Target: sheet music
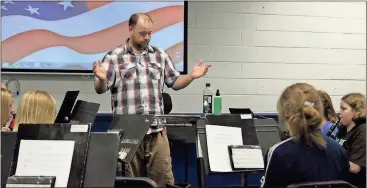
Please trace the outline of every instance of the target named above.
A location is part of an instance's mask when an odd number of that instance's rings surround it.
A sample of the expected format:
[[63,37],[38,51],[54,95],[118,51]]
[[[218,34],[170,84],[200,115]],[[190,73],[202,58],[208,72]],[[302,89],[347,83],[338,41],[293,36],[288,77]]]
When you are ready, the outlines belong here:
[[218,172],[231,172],[232,168],[230,160],[228,146],[231,145],[243,145],[242,132],[241,128],[237,127],[222,126],[214,125],[206,125],[206,130],[207,142],[209,161],[211,171]]
[[241,115],[241,119],[252,119],[252,117],[253,119],[252,114],[241,114],[240,117]]
[[234,167],[234,168],[253,169],[262,169],[264,168],[264,164],[262,152],[260,147],[252,148],[248,147],[250,148],[233,148],[232,151],[232,156]]
[[76,141],[52,140],[21,140],[17,165],[16,172],[16,176],[56,176],[55,187],[67,187],[71,166],[75,142]]

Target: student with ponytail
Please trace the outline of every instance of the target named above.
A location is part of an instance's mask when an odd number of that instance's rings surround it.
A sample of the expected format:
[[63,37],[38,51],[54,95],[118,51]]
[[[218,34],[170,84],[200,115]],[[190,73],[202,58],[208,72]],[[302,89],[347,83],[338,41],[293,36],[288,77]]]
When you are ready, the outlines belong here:
[[279,119],[284,122],[290,134],[290,138],[276,144],[270,148],[267,158],[265,175],[262,181],[262,187],[286,187],[291,184],[298,183],[321,181],[344,180],[349,168],[348,158],[343,148],[332,139],[325,136],[321,133],[320,127],[322,123],[323,111],[323,104],[315,88],[308,84],[304,83],[297,83],[286,88],[279,98],[277,107]]

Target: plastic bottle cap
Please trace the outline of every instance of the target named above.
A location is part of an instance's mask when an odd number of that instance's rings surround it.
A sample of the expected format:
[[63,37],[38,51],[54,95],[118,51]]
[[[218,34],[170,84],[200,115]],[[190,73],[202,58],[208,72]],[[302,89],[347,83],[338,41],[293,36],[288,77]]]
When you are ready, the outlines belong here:
[[219,88],[218,90],[217,88],[216,95],[216,96],[220,96]]

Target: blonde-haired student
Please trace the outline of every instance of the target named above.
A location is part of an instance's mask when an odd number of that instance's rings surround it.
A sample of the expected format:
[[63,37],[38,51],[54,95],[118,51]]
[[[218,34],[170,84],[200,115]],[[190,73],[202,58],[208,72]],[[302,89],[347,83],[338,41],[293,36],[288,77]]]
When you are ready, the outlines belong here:
[[291,184],[309,182],[321,181],[344,180],[349,168],[349,162],[346,153],[342,147],[334,140],[322,134],[320,128],[322,122],[323,110],[323,105],[316,89],[311,85],[304,83],[297,83],[286,88],[281,95],[278,101],[278,118],[284,122],[290,134],[290,138],[276,144],[270,148],[267,158],[265,175],[262,181],[262,187],[286,187]]
[[1,88],[1,123],[2,131],[10,131],[11,123],[13,123],[12,119],[13,103],[13,99],[11,93],[7,90],[3,88]]

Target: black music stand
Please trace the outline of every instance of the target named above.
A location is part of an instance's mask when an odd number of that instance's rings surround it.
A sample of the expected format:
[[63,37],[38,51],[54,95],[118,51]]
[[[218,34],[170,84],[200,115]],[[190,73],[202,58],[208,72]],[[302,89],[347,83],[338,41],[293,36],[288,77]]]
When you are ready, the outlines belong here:
[[135,155],[137,150],[148,131],[148,130],[152,123],[155,115],[133,115],[115,115],[109,127],[109,130],[123,130],[123,134],[121,140],[119,148],[119,161],[123,164],[129,164]]
[[275,121],[274,119],[254,119],[254,122],[257,134],[259,140],[263,155],[265,155],[271,146],[272,146],[281,141],[281,133],[279,127]]
[[15,132],[1,132],[1,188],[5,188],[6,187],[6,183],[10,173],[12,160],[13,158],[14,150],[17,138],[17,133]]
[[188,163],[189,163],[188,159],[188,155],[189,151],[188,144],[196,143],[197,141],[197,122],[199,119],[203,119],[205,116],[201,114],[171,114],[169,115],[157,115],[154,117],[160,119],[158,118],[164,119],[164,120],[160,122],[165,122],[165,126],[167,129],[167,136],[169,141],[174,141],[179,142],[184,144],[184,149],[183,153],[185,154],[184,161],[185,173],[184,174],[185,183],[188,183]]
[[[230,114],[240,114],[242,119],[251,119],[255,118],[255,115],[250,108],[229,108]],[[248,117],[245,116],[248,115]]]
[[114,187],[116,175],[117,160],[118,156],[118,152],[120,141],[120,134],[117,132],[91,132],[90,136],[88,153],[84,181],[84,188],[107,187]]
[[[199,155],[200,160],[204,165],[200,165],[200,169],[204,169],[205,175],[213,174],[236,173],[244,173],[253,171],[255,170],[234,170],[231,172],[214,172],[210,170],[208,151],[207,144],[205,124],[225,126],[240,127],[242,131],[242,135],[243,145],[259,145],[259,141],[256,132],[256,130],[253,119],[242,119],[240,114],[232,115],[227,114],[223,115],[206,115],[206,121],[197,121],[198,131],[198,138],[200,143],[198,147],[199,152],[202,156]],[[205,187],[205,180],[203,179],[204,175],[202,174],[199,182],[201,187]],[[242,183],[244,185],[247,183],[244,180]]]
[[90,124],[84,125],[58,124],[20,124],[18,131],[17,138],[13,160],[13,165],[12,165],[10,174],[15,176],[16,171],[21,140],[64,140],[75,141],[74,149],[69,177],[67,187],[83,187],[83,182],[88,151],[89,140],[90,134]]
[[70,120],[70,116],[76,100],[79,94],[79,91],[67,91],[63,100],[62,104],[60,108],[57,116],[55,120],[55,123],[68,123]]
[[97,115],[100,105],[101,104],[90,102],[85,101],[81,100],[78,100],[76,103],[70,116],[70,123],[79,124],[89,124],[93,125],[93,123]]

